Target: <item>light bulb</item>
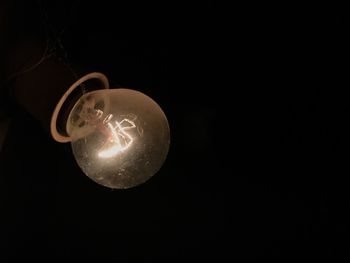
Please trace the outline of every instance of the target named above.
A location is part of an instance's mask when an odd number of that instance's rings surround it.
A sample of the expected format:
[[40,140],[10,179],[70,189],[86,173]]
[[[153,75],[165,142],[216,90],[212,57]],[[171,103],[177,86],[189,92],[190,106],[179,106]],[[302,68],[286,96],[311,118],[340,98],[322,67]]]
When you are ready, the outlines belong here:
[[[97,183],[107,187],[119,189],[131,188],[143,183],[149,179],[160,169],[166,158],[169,149],[170,139],[170,132],[167,118],[157,103],[143,93],[128,89],[109,89],[108,79],[102,74],[95,72],[86,75],[73,84],[62,97],[56,107],[51,119],[51,133],[54,139],[59,142],[71,142],[73,154],[79,166],[86,175]],[[66,127],[67,136],[60,134],[56,128],[58,115],[65,101],[72,91],[84,82],[94,78],[100,80],[105,89],[92,91],[84,94],[77,100],[67,118]]]
[[67,123],[67,131],[71,139],[73,153],[78,164],[87,176],[98,183],[111,188],[129,188],[141,184],[153,176],[160,168],[165,160],[169,149],[170,135],[168,123],[165,115],[161,109],[152,99],[140,92],[128,89],[107,89],[90,92],[82,96],[76,103],[69,115]]

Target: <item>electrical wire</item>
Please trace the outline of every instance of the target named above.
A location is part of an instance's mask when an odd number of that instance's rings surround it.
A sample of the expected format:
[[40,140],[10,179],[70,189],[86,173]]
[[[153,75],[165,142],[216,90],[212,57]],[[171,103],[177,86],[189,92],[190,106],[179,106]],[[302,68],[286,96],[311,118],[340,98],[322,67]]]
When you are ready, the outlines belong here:
[[51,52],[50,51],[49,39],[46,40],[46,45],[42,55],[41,56],[38,61],[28,67],[23,69],[19,71],[14,73],[7,78],[5,82],[6,83],[10,82],[13,79],[17,77],[32,71],[34,70],[44,62],[44,61],[53,56],[53,53]]
[[[67,53],[63,45],[61,38],[66,30],[68,25],[58,34],[55,29],[53,25],[50,23],[47,12],[46,12],[41,0],[35,0],[42,16],[44,29],[45,31],[46,45],[44,50],[38,61],[33,64],[10,75],[4,82],[5,85],[17,77],[32,71],[38,67],[46,60],[50,58],[55,55],[71,72],[76,79],[79,79],[76,73],[72,67],[69,62]],[[79,1],[75,1],[72,6],[70,13],[72,14],[75,8]],[[52,47],[50,47],[50,42],[53,41]],[[84,94],[85,92],[84,86],[82,87]],[[52,36],[52,40],[50,37],[50,32]],[[59,51],[60,55],[57,54]]]
[[[69,62],[68,55],[66,49],[65,49],[61,39],[68,26],[67,26],[58,34],[56,30],[50,21],[47,13],[45,9],[42,4],[41,0],[37,0],[37,3],[43,17],[44,22],[48,29],[51,34],[52,34],[54,42],[54,47],[56,52],[58,51],[61,53],[58,57],[63,64],[69,69],[76,79],[78,78],[77,74],[76,73],[72,67]],[[57,57],[57,52],[56,55]]]

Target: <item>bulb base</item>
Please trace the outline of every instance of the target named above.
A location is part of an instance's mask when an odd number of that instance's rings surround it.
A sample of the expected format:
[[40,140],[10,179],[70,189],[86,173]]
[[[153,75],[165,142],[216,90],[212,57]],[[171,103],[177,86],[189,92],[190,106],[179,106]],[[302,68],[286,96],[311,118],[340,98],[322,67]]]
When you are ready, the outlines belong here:
[[[62,143],[66,143],[72,141],[65,129],[65,124],[61,123],[66,121],[69,114],[69,108],[71,109],[78,98],[77,97],[82,94],[78,93],[76,89],[85,82],[89,80],[97,80],[103,85],[103,89],[109,89],[109,83],[107,77],[103,74],[98,72],[94,72],[83,76],[70,86],[70,87],[63,95],[57,104],[54,110],[51,118],[50,127],[50,131],[53,138],[58,142]],[[59,122],[62,125],[58,125]]]

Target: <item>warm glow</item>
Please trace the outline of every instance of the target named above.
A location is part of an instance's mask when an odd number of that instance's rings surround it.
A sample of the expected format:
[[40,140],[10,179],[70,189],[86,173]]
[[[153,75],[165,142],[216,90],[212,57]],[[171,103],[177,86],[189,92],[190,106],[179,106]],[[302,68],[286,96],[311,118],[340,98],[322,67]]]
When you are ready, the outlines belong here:
[[115,121],[115,127],[109,121],[114,116],[110,115],[106,117],[104,123],[106,123],[108,128],[109,134],[110,135],[106,142],[103,146],[101,151],[97,154],[101,158],[109,158],[114,156],[121,152],[123,152],[131,146],[134,140],[131,135],[124,131],[135,128],[136,126],[134,122],[124,118],[121,122]]
[[126,89],[116,89],[108,90],[104,89],[85,93],[75,104],[68,117],[66,130],[71,141],[73,153],[78,165],[87,176],[97,183],[113,189],[127,189],[144,183],[157,173],[165,160],[169,149],[170,139],[170,132],[168,122],[164,113],[159,106],[149,97],[137,91]]

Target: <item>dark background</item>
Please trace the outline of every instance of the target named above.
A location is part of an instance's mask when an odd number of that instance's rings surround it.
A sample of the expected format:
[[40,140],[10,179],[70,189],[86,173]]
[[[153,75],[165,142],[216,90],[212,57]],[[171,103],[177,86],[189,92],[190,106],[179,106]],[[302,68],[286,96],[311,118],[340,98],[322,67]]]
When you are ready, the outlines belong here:
[[[349,251],[346,241],[349,205],[347,151],[349,145],[347,120],[349,112],[347,85],[342,81],[345,43],[346,20],[339,6],[233,6],[223,11],[209,1],[160,2],[148,1],[141,4],[130,1],[40,1],[18,1],[3,1],[0,9],[1,21],[2,90],[1,109],[12,120],[0,157],[1,251],[4,258],[10,262],[20,257],[45,259],[50,262],[70,259],[121,262],[127,262],[133,259],[150,262],[161,256],[165,261],[207,259],[222,261],[227,258],[240,262],[266,259],[280,261],[348,257]],[[59,46],[54,34],[59,34],[71,67],[104,72],[114,86],[121,86],[140,90],[156,100],[166,113],[170,123],[172,138],[168,159],[158,174],[144,185],[128,190],[111,190],[93,183],[78,168],[71,153],[70,146],[56,143],[34,117],[27,113],[6,94],[14,81],[5,81],[18,66],[32,60],[31,51],[22,48],[29,42],[41,47],[50,39],[50,46]],[[56,47],[56,57],[65,57],[65,52]],[[36,89],[34,84],[27,89]]]

